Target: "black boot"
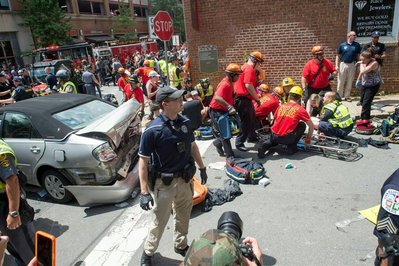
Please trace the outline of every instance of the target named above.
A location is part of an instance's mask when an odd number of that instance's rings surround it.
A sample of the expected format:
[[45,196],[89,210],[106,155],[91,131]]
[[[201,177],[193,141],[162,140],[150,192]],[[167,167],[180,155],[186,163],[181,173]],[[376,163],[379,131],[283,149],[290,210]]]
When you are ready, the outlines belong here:
[[186,247],[187,248],[181,249],[179,249],[175,247],[174,249],[175,253],[177,253],[184,257],[185,257],[186,253],[189,248],[188,244]]
[[213,141],[213,145],[215,146],[217,151],[220,157],[221,156],[225,156],[225,154],[223,148],[223,144],[217,139]]
[[141,257],[140,265],[143,266],[152,266],[152,256],[147,255],[144,250],[143,253]]

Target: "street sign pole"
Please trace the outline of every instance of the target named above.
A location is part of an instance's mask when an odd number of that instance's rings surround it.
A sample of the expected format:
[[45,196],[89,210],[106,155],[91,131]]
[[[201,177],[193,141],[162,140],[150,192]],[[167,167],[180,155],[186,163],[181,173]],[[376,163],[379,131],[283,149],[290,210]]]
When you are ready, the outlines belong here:
[[164,47],[165,59],[166,63],[167,77],[167,83],[168,87],[170,85],[169,72],[168,60],[167,45],[165,40],[164,42]]

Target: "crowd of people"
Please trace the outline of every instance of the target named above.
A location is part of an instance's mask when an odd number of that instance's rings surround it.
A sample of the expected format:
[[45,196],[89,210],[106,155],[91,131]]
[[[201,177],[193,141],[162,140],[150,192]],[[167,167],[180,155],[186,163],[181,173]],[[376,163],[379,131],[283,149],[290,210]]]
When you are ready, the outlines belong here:
[[[187,236],[192,205],[193,182],[192,178],[198,167],[202,184],[206,183],[208,178],[205,167],[194,139],[193,129],[188,119],[180,114],[183,108],[183,101],[196,101],[201,108],[200,119],[203,124],[211,124],[216,138],[213,142],[218,154],[229,159],[237,157],[231,143],[232,134],[226,134],[226,128],[222,125],[228,125],[231,117],[239,121],[240,131],[235,140],[235,148],[242,152],[249,151],[246,142],[258,142],[258,157],[263,159],[270,148],[277,145],[283,145],[288,154],[294,154],[297,150],[297,144],[307,131],[304,140],[305,145],[309,145],[315,129],[321,135],[342,138],[346,136],[353,130],[354,122],[343,102],[351,102],[351,92],[356,74],[356,69],[359,65],[356,87],[361,91],[360,105],[362,106],[361,120],[356,123],[357,127],[367,128],[371,126],[370,114],[372,101],[382,83],[380,68],[386,55],[384,45],[378,42],[379,32],[372,32],[372,42],[362,48],[355,40],[357,35],[353,32],[348,32],[346,41],[338,46],[335,66],[325,55],[323,46],[314,46],[311,50],[312,57],[304,66],[300,83],[288,76],[283,79],[280,86],[272,88],[265,83],[265,71],[261,68],[265,56],[259,51],[250,52],[246,62],[242,66],[232,63],[225,67],[225,77],[213,88],[209,78],[202,78],[195,84],[189,74],[189,56],[186,49],[144,55],[138,53],[126,58],[122,64],[118,58],[107,59],[97,58],[95,68],[89,63],[83,62],[84,71],[78,76],[82,84],[82,89],[71,80],[72,73],[66,69],[61,69],[54,73],[46,69],[46,82],[48,87],[62,93],[83,93],[101,96],[100,86],[107,86],[112,81],[123,93],[123,100],[127,101],[134,98],[142,105],[139,114],[143,118],[146,104],[150,106],[149,123],[142,135],[139,151],[139,174],[141,190],[140,205],[144,210],[152,209],[153,213],[149,234],[145,243],[140,265],[152,265],[152,257],[156,250],[171,212],[175,221],[174,248],[176,252],[184,257],[189,250]],[[32,97],[32,80],[27,69],[14,76],[0,71],[0,103],[7,104]],[[5,233],[22,225],[20,221],[11,215],[3,218],[1,230]],[[255,131],[266,126],[270,127],[270,138],[261,141]],[[15,171],[1,176],[5,191]],[[337,88],[332,88],[330,82],[337,75],[338,82]],[[257,259],[261,262],[260,251],[257,247]],[[33,253],[29,253],[24,263],[30,260]],[[17,241],[10,235],[10,243]],[[257,246],[256,240],[247,241]],[[169,60],[168,66],[165,59],[166,52]],[[4,154],[13,154],[7,150]],[[11,203],[10,208],[17,209]]]

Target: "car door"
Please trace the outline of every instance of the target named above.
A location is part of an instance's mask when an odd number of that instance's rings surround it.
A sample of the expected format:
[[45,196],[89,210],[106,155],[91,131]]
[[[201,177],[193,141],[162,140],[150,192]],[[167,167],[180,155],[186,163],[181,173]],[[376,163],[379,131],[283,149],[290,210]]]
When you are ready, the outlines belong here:
[[15,112],[5,111],[1,117],[1,134],[4,141],[10,145],[13,149],[17,158],[18,168],[25,173],[28,178],[28,183],[33,184],[37,184],[36,179],[33,175],[36,166],[43,155],[45,150],[45,142],[32,124],[30,119],[26,114]]

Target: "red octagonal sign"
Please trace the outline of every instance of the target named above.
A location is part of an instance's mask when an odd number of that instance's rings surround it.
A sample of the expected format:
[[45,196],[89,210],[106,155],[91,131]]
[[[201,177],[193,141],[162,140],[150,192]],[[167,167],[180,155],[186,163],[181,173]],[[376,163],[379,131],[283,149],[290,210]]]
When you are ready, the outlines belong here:
[[154,18],[154,32],[158,37],[159,39],[163,41],[167,41],[171,39],[173,32],[173,22],[168,12],[164,11],[158,11]]

